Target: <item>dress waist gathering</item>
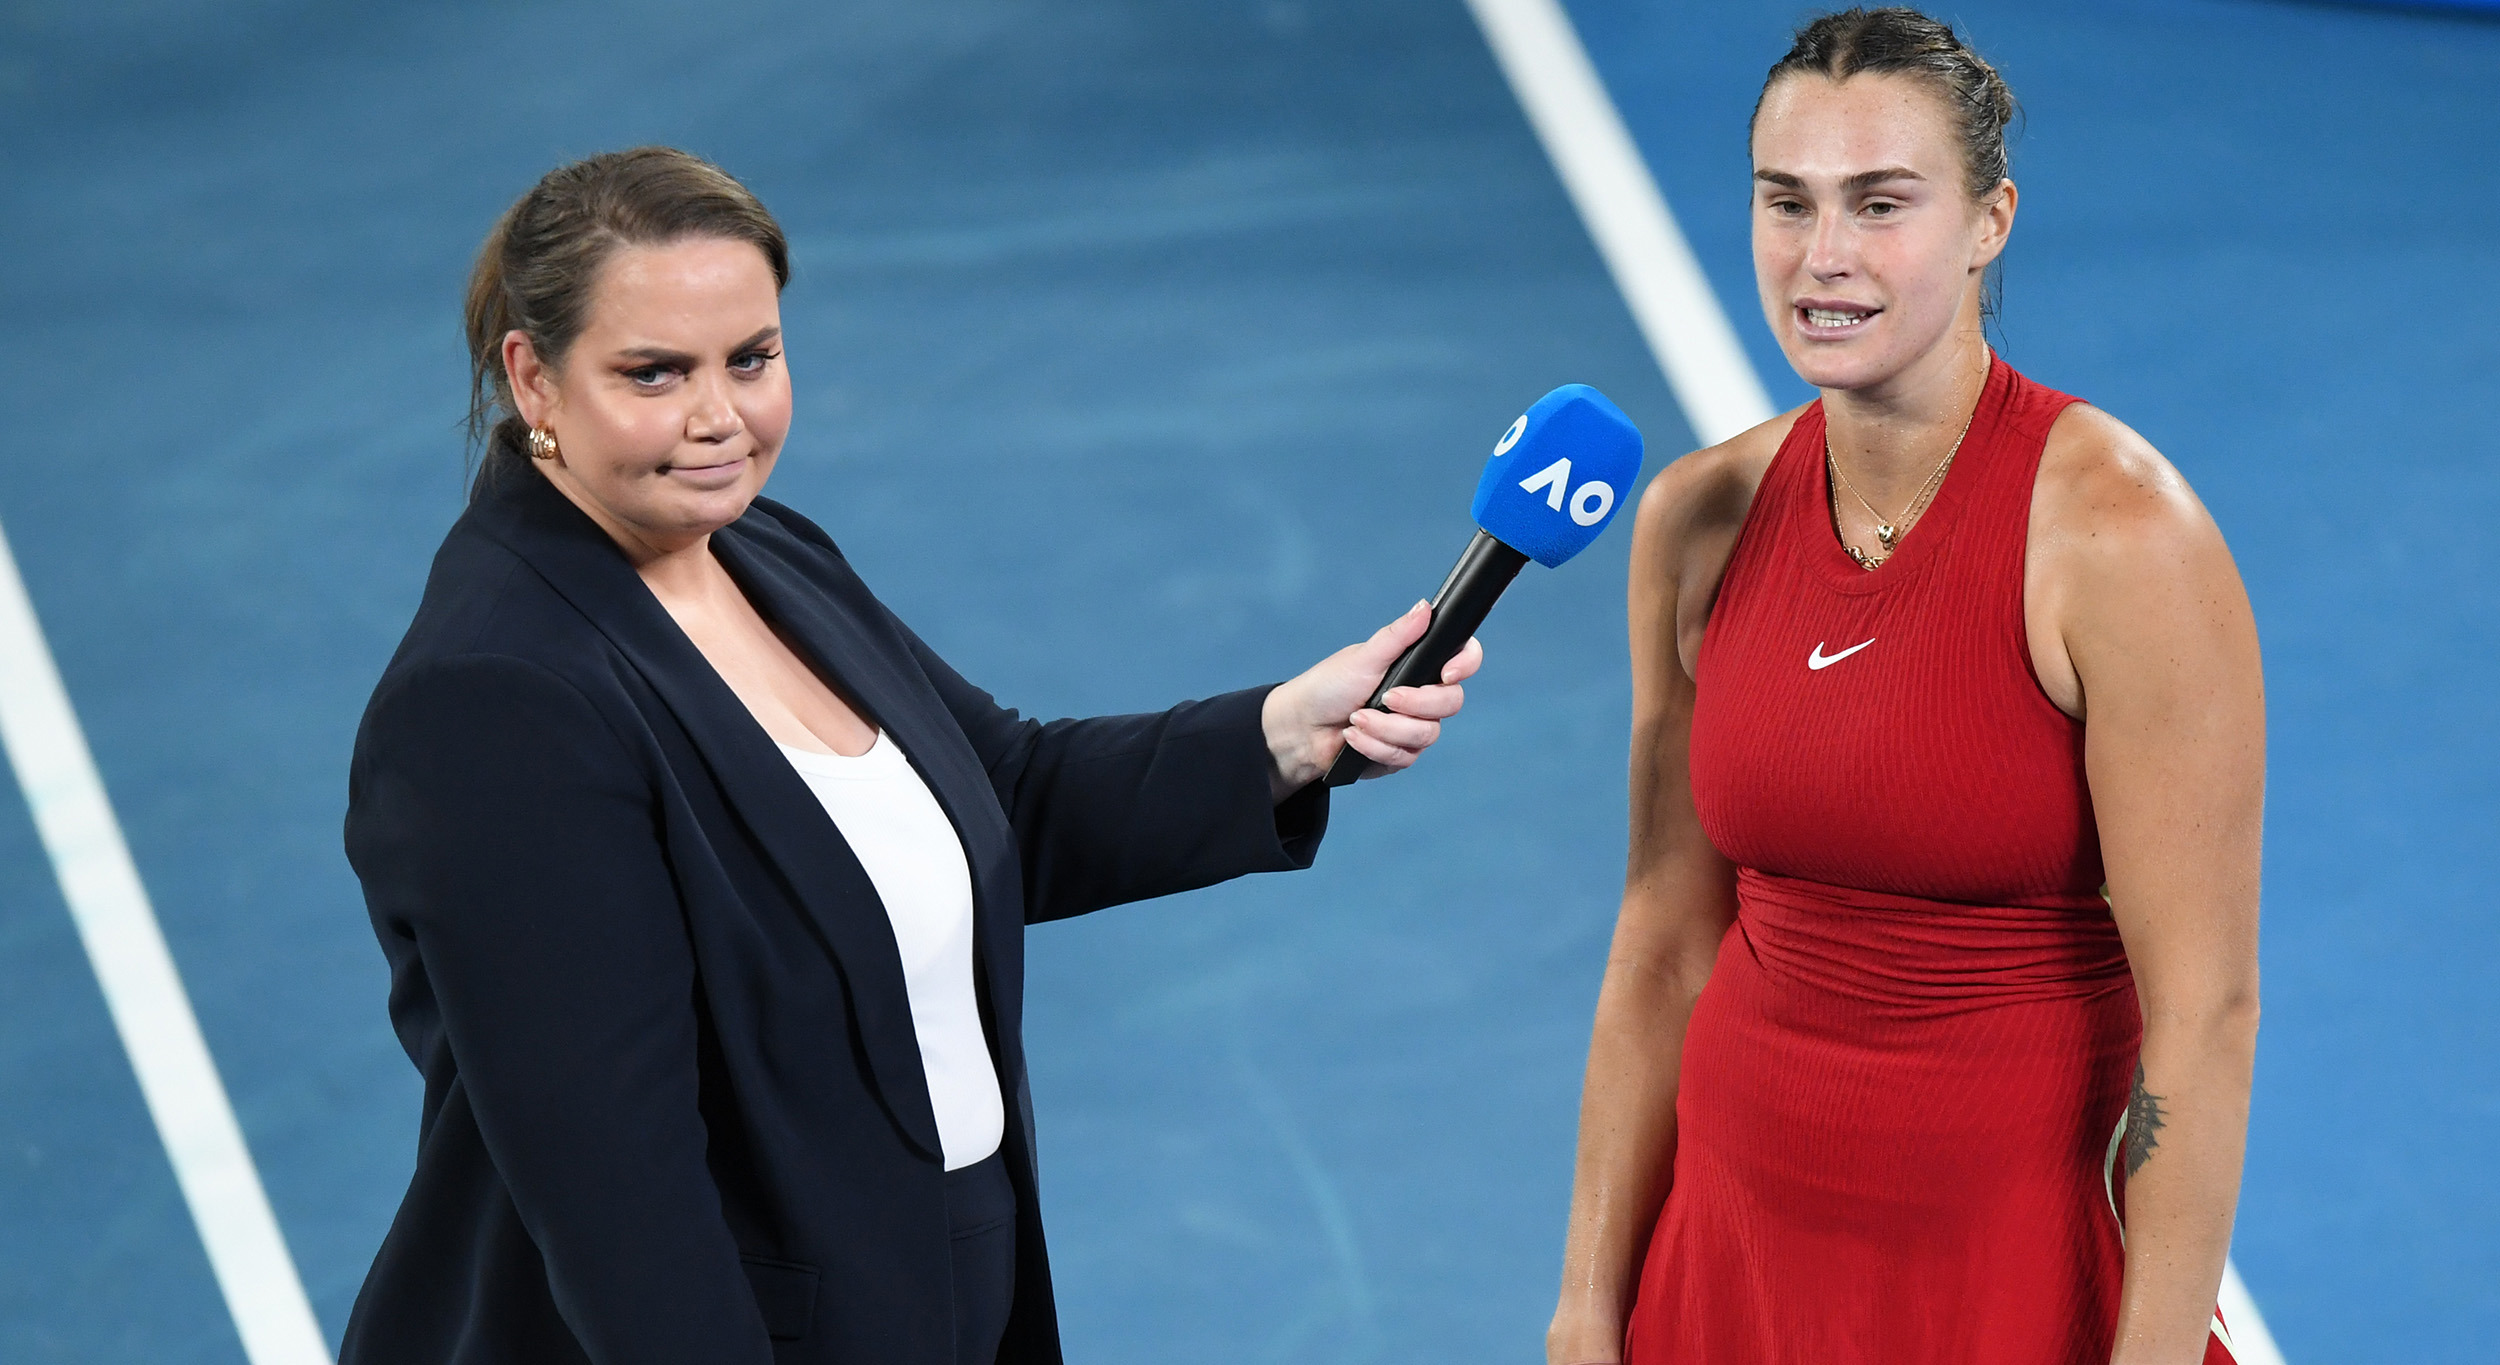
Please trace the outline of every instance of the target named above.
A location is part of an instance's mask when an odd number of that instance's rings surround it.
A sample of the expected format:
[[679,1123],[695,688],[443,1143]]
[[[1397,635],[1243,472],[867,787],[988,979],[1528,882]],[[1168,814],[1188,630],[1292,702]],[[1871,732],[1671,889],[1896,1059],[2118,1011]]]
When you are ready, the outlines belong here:
[[1842,888],[1742,867],[1738,884],[1738,915],[1721,958],[1737,951],[1749,956],[1767,984],[1789,997],[1906,1024],[1957,1017],[2009,1005],[2091,999],[2128,987],[2131,977],[2116,927],[2097,896],[2086,905],[1961,903]]

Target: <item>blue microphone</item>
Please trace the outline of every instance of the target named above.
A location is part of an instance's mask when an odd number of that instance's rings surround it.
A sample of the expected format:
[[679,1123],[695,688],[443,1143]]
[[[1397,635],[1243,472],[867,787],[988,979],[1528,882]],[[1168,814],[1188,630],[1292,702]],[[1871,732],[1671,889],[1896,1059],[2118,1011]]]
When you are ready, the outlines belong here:
[[[1424,635],[1392,665],[1366,706],[1378,710],[1386,693],[1396,687],[1439,683],[1442,667],[1466,644],[1517,573],[1531,559],[1549,568],[1558,566],[1594,542],[1629,495],[1642,461],[1643,443],[1637,428],[1614,404],[1589,385],[1567,384],[1548,392],[1511,425],[1494,448],[1476,490],[1470,514],[1480,529],[1430,602],[1431,620]],[[1359,778],[1372,764],[1349,744],[1323,779],[1328,787],[1343,786]]]

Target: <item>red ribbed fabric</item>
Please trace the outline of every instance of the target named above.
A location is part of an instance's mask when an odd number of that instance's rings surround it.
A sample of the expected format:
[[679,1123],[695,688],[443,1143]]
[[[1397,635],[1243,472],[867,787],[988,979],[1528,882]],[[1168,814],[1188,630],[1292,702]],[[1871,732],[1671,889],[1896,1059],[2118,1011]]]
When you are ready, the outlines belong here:
[[2103,1156],[2126,1099],[2141,1034],[2124,950],[2098,890],[2104,877],[2083,766],[2083,729],[2046,699],[2033,676],[2024,626],[2023,573],[2032,485],[2048,429],[2072,398],[2032,383],[1994,361],[1967,436],[1933,504],[1885,564],[1870,573],[1847,556],[1831,524],[1821,403],[1804,411],[1766,473],[1733,553],[1701,651],[1689,767],[1701,820],[1712,842],[1740,867],[1738,911],[1689,1026],[1679,1085],[1674,1182],[1645,1260],[1626,1350],[1634,1365],[2065,1365],[2106,1365],[2123,1269],[2119,1229],[2103,1194]]

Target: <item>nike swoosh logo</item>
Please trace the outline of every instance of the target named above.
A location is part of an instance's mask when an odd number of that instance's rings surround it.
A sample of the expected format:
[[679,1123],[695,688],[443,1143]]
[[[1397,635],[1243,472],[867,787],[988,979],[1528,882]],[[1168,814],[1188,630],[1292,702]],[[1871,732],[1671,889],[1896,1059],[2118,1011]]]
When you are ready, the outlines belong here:
[[1827,656],[1822,653],[1823,643],[1819,642],[1811,652],[1807,661],[1810,670],[1819,671],[1852,655],[1870,646],[1874,640],[1871,636],[1869,640]]

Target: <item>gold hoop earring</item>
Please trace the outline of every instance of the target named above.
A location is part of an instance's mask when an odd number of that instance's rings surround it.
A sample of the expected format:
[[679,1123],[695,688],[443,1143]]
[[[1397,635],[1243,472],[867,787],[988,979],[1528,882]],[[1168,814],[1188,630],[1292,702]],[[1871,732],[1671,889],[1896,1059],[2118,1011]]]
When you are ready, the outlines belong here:
[[557,439],[551,428],[541,422],[530,430],[528,438],[529,453],[532,459],[540,461],[551,461],[557,458],[560,452]]

